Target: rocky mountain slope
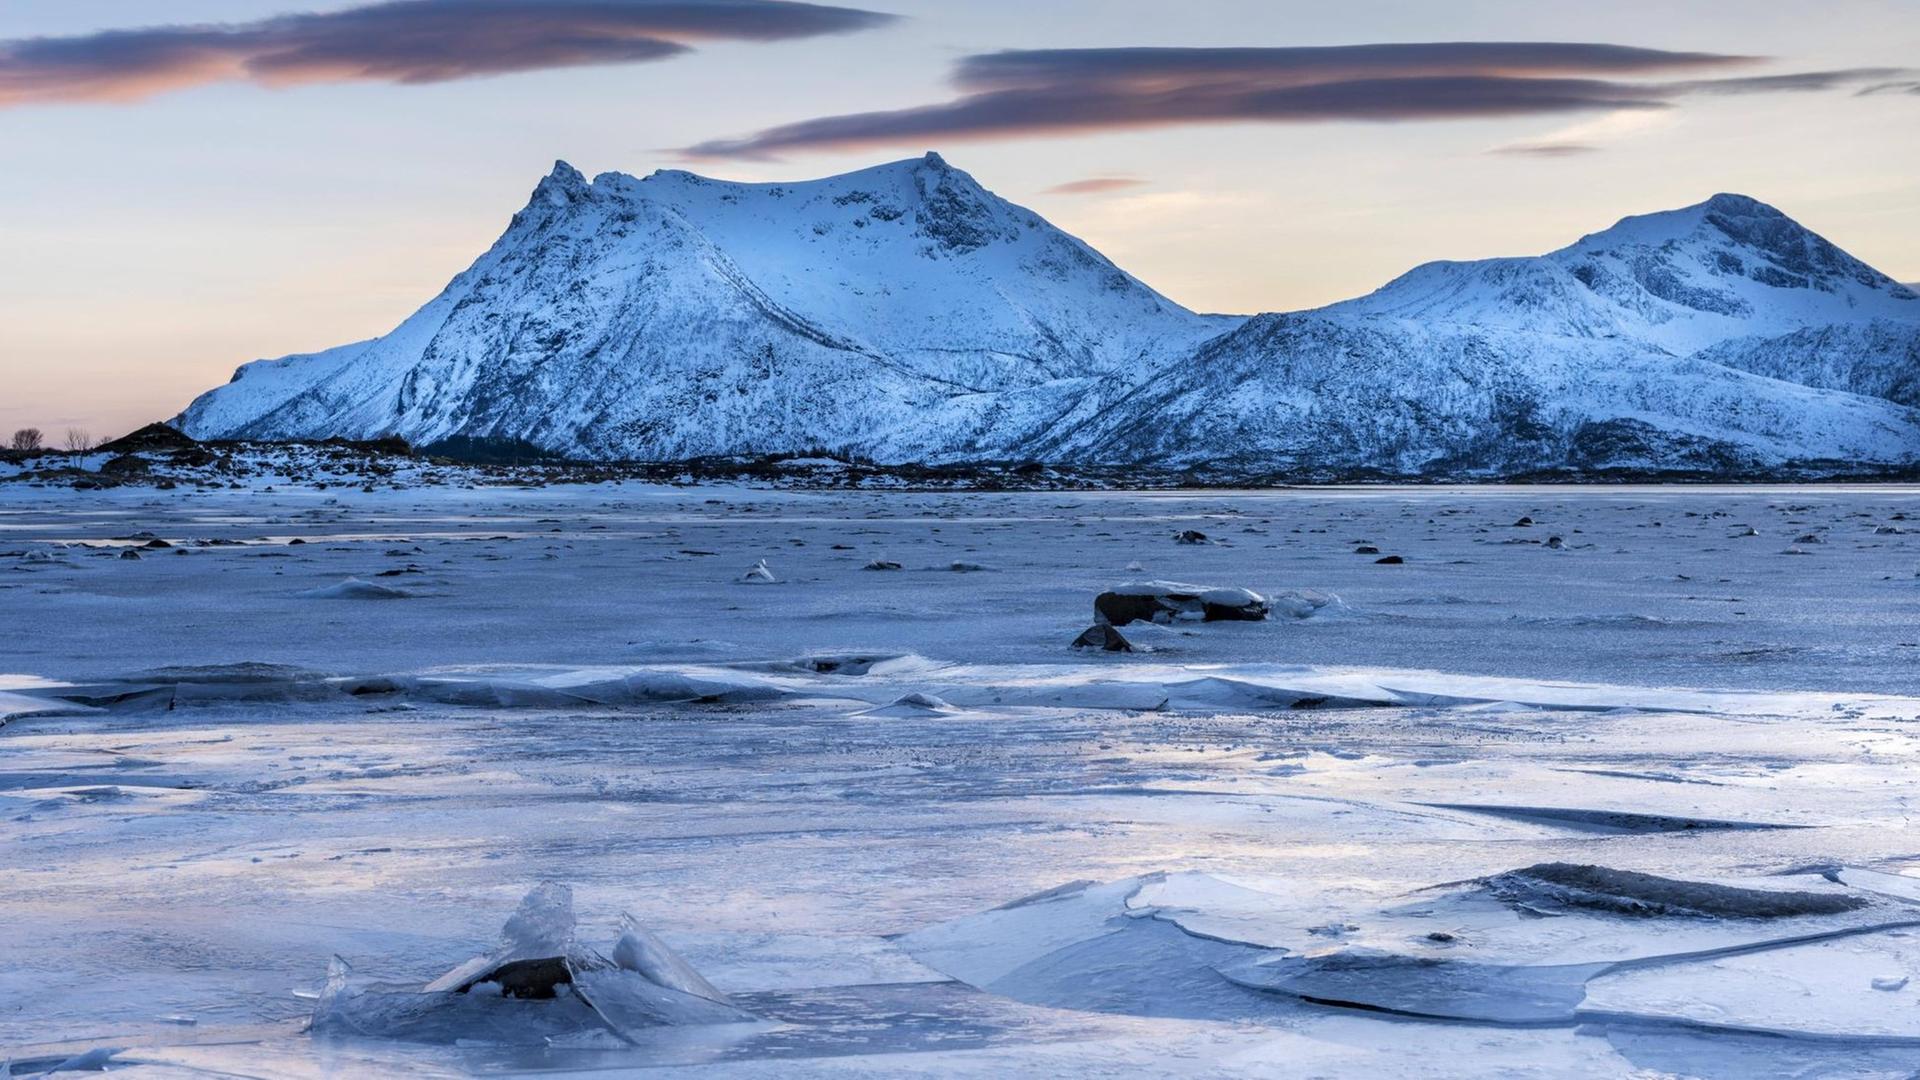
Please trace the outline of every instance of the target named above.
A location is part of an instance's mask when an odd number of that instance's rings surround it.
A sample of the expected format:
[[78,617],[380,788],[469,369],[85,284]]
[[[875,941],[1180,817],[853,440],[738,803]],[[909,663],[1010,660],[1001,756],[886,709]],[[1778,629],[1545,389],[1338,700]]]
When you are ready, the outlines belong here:
[[1546,256],[1423,265],[1369,295],[1313,312],[1241,318],[1197,315],[1162,297],[1081,243],[931,155],[820,181],[769,186],[715,181],[680,172],[586,178],[561,164],[492,249],[391,335],[327,352],[248,364],[179,417],[197,438],[510,438],[576,457],[652,459],[821,449],[887,461],[1017,459],[1183,466],[1237,474],[1485,477],[1608,470],[1762,476],[1786,466],[1906,467],[1920,454],[1920,297],[1763,203],[1729,194],[1680,210],[1631,218]]

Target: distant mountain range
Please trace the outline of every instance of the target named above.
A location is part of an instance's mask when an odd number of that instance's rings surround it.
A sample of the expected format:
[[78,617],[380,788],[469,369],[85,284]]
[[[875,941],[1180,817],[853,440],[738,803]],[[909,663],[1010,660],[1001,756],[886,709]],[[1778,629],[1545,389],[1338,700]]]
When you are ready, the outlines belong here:
[[576,458],[670,460],[716,455],[821,451],[882,461],[1027,460],[1182,467],[1228,475],[1313,478],[1348,476],[1479,478],[1631,472],[1743,477],[1899,469],[1920,461],[1920,297],[1758,200],[1723,194],[1685,209],[1634,217],[1545,256],[1422,265],[1370,295],[1309,312],[1241,317],[1196,314],[1161,296],[1092,249],[931,155],[827,179],[793,184],[737,184],[674,171],[594,178],[558,164],[490,251],[385,338],[249,365],[190,405],[177,422],[195,438],[298,439],[400,435],[415,443],[500,439]]

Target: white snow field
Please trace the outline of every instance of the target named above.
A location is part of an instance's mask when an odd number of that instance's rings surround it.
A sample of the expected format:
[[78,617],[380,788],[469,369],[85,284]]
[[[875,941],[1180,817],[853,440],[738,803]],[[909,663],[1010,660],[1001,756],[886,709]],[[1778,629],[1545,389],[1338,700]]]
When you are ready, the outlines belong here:
[[[1394,488],[1138,494],[849,492],[626,485],[534,489],[5,491],[0,506],[0,1057],[17,1077],[103,1067],[128,1077],[619,1075],[1912,1077],[1920,1065],[1920,615],[1920,488]],[[1133,650],[1073,649],[1103,592],[1166,618],[1108,628]]]

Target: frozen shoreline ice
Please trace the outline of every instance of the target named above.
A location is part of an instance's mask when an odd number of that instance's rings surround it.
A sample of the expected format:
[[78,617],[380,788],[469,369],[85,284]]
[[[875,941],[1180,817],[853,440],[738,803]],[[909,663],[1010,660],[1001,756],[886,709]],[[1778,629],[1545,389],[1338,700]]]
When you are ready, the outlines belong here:
[[[21,1007],[0,1017],[0,1055],[39,1063],[109,1045],[135,1070],[301,1075],[322,1053],[302,1028],[333,953],[368,980],[417,982],[493,935],[500,912],[541,879],[574,887],[586,940],[615,941],[626,909],[722,993],[772,1026],[743,1039],[661,1034],[639,1047],[440,1046],[352,1038],[325,1051],[361,1071],[475,1073],[666,1066],[703,1073],[1054,1074],[1084,1070],[1471,1076],[1502,1068],[1536,1074],[1905,1075],[1917,1068],[1909,929],[1866,930],[1920,910],[1920,869],[1902,838],[1919,726],[1920,534],[1879,532],[1920,513],[1909,489],[1380,491],[1253,494],[873,494],[628,489],[140,497],[37,494],[0,504],[0,611],[40,629],[9,654],[0,688],[0,908],[0,990]],[[1258,973],[1304,989],[1385,956],[1563,967],[1785,939],[1824,927],[1847,935],[1582,978],[1581,1024],[1511,1033],[1313,1003],[1333,995],[1249,991],[1224,975],[1252,949],[1346,960]],[[1776,920],[1567,911],[1516,917],[1511,873],[1544,863],[1743,888],[1865,897],[1866,909]],[[1148,654],[1087,656],[1066,648],[1100,589],[1142,578],[1338,594],[1341,616],[1161,627]],[[1006,922],[1009,900],[1075,882],[1143,882],[1157,919],[1119,901],[1055,946],[1024,930],[954,940],[992,965],[936,963],[930,935]],[[352,576],[416,593],[399,603],[299,597]],[[123,562],[115,538],[149,532],[175,545]],[[779,579],[750,589],[734,579],[764,558]],[[1361,543],[1408,555],[1401,567],[1353,553]],[[1180,522],[1227,543],[1174,545]],[[1779,548],[1814,530],[1824,541],[1789,559]],[[865,573],[882,556],[909,569]]]

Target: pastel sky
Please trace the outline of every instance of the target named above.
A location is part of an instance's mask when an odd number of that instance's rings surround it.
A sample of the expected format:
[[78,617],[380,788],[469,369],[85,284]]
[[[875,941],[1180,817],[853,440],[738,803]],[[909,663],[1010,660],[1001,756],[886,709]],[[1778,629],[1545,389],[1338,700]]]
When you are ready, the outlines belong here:
[[1423,260],[1546,252],[1631,214],[1739,191],[1772,203],[1898,279],[1920,281],[1920,10],[1912,0],[1613,0],[1605,5],[1509,0],[1181,0],[850,0],[837,6],[734,0],[7,0],[0,8],[0,426],[81,427],[106,436],[173,413],[249,359],[325,348],[387,332],[487,247],[556,158],[592,173],[677,167],[748,181],[822,176],[936,149],[1001,195],[1034,208],[1174,299],[1200,310],[1245,312],[1302,308],[1363,293]]

